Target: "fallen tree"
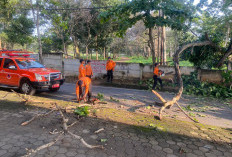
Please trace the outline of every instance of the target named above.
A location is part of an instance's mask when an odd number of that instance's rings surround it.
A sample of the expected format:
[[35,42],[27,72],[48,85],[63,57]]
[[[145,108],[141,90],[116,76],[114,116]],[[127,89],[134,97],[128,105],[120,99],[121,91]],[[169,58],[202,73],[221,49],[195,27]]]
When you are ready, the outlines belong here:
[[207,33],[206,35],[206,39],[208,40],[201,42],[197,42],[191,43],[184,45],[178,49],[175,53],[173,57],[174,64],[176,76],[177,77],[177,81],[179,88],[178,92],[177,93],[173,98],[172,100],[168,101],[167,101],[157,92],[153,90],[152,92],[158,97],[163,104],[159,111],[159,119],[162,120],[162,116],[163,110],[167,108],[171,108],[174,104],[176,104],[186,116],[195,122],[197,122],[197,121],[193,119],[189,116],[184,111],[178,103],[178,102],[182,95],[183,91],[183,81],[181,75],[179,64],[179,58],[180,54],[184,52],[185,50],[189,48],[193,48],[199,46],[203,46],[210,45],[214,44],[208,39]]

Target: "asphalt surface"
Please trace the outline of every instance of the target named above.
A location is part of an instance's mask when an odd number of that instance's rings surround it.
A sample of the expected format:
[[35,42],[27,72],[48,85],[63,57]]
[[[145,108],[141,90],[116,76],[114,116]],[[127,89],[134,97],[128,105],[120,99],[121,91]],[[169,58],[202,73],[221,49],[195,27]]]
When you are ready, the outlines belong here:
[[[96,86],[92,86],[92,92],[95,96],[99,93],[104,93],[104,98],[108,103],[109,107],[120,107],[120,109],[124,109],[131,112],[138,112],[147,113],[151,114],[151,112],[155,115],[159,111],[159,107],[155,106],[147,109],[149,105],[153,105],[155,101],[158,101],[158,99],[152,92],[144,90],[129,89],[121,88],[110,87]],[[232,128],[232,109],[225,104],[226,102],[228,105],[228,102],[211,98],[183,95],[179,103],[183,107],[191,106],[190,110],[186,110],[192,117],[197,119],[200,123],[227,128]],[[65,83],[58,92],[54,92],[44,91],[37,93],[37,96],[45,97],[54,99],[70,101],[76,98],[75,91],[75,84],[69,83]],[[185,121],[190,121],[176,106],[172,106],[174,107],[170,109],[166,109],[164,113],[164,117],[173,118]],[[167,100],[171,100],[175,93],[163,92],[158,92]],[[112,102],[110,97],[112,97],[119,102]]]

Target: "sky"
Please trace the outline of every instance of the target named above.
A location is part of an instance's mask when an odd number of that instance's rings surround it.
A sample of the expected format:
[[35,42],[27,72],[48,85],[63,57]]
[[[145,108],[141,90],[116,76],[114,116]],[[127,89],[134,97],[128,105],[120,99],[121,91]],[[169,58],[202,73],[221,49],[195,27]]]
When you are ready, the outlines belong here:
[[[200,1],[201,0],[194,0],[194,5],[198,4]],[[211,1],[213,0],[208,0],[209,3],[213,2]]]

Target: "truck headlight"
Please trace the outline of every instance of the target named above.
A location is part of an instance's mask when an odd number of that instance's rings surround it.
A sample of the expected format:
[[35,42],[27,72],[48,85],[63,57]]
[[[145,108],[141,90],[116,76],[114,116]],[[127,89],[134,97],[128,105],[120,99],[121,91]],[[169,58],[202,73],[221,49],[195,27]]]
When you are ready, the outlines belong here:
[[42,79],[42,75],[36,74],[35,73],[36,80],[41,81]]

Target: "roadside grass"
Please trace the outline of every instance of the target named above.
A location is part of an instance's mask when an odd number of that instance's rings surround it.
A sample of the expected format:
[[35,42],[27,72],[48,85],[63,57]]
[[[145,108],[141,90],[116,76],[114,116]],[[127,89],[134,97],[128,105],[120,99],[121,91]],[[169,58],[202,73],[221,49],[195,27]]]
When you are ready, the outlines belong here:
[[[124,62],[129,63],[137,63],[148,64],[152,64],[152,57],[147,58],[140,56],[136,56],[132,57],[127,57],[130,58],[126,61]],[[190,66],[190,67],[194,66],[193,63],[192,63],[188,61],[180,61],[180,66]],[[172,58],[167,58],[168,65],[173,66],[174,66],[174,62],[173,62]]]
[[[161,121],[154,119],[154,114],[142,114],[128,111],[116,108],[111,108],[110,102],[109,100],[108,104],[97,104],[89,107],[89,117],[97,118],[102,120],[116,122],[134,126],[138,130],[142,132],[146,132],[155,131],[164,134],[168,133],[180,135],[185,135],[185,136],[198,138],[220,142],[224,142],[228,143],[229,140],[231,140],[231,134],[230,130],[225,129],[218,127],[194,123],[190,122],[186,122],[174,119],[165,118]],[[51,109],[52,106],[48,104],[38,103],[29,103],[26,105],[23,104],[21,99],[14,93],[10,93],[7,97],[4,98],[0,97],[0,110],[13,110],[16,112],[18,111],[14,109],[27,110],[33,108],[38,108]],[[76,108],[81,104],[75,102],[58,100],[40,97],[38,96],[30,96],[31,100],[46,102],[56,102],[60,107],[65,108],[69,108],[70,106]],[[7,94],[7,91],[0,91],[0,95],[3,96]],[[223,135],[225,138],[222,140],[216,135]],[[206,136],[198,136],[204,134]],[[71,110],[67,112],[74,112]]]

